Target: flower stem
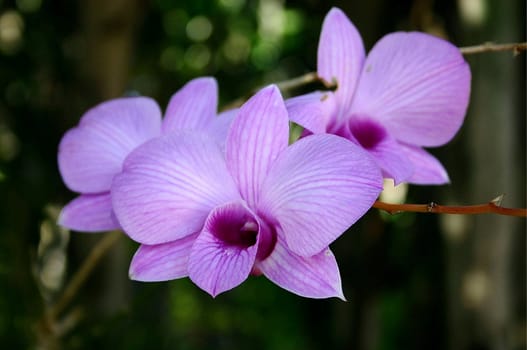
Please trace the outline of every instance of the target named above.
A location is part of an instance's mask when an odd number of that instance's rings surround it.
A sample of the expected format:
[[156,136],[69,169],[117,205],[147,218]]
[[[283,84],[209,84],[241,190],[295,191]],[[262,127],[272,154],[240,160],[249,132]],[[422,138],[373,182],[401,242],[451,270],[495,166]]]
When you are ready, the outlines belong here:
[[459,48],[462,54],[465,55],[477,54],[487,52],[512,51],[514,55],[516,55],[523,51],[527,50],[527,42],[517,43],[496,44],[490,42],[479,45],[464,47]]
[[527,209],[523,208],[507,208],[500,205],[501,200],[503,196],[501,196],[487,203],[483,204],[463,206],[450,206],[440,205],[433,202],[426,204],[393,204],[377,201],[374,203],[373,207],[387,212],[390,214],[395,214],[403,212],[434,213],[447,214],[460,214],[464,215],[485,214],[491,213],[500,215],[522,217],[527,217]]
[[[460,52],[464,55],[470,55],[488,52],[511,51],[516,55],[523,51],[527,51],[527,42],[515,43],[496,44],[489,42],[478,45],[463,47],[459,47]],[[317,76],[316,72],[310,72],[303,75],[287,80],[275,84],[280,88],[281,91],[285,91],[293,89],[312,83],[319,82],[323,84],[328,88],[334,88],[335,84],[327,83]]]
[[84,283],[90,275],[101,259],[114,244],[123,236],[122,232],[116,231],[104,235],[98,242],[91,251],[80,267],[75,273],[65,288],[64,291],[58,300],[48,309],[47,316],[50,321],[53,321],[65,310]]

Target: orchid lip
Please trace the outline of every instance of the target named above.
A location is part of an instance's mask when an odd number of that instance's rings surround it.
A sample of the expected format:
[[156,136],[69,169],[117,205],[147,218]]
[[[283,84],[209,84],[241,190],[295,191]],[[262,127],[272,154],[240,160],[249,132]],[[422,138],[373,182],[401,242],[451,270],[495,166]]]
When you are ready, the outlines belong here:
[[258,249],[257,254],[257,259],[261,261],[268,257],[272,252],[276,244],[277,239],[276,235],[277,235],[274,225],[269,224],[266,220],[262,218],[261,221],[261,228],[260,232]]
[[373,149],[387,137],[387,133],[383,126],[376,122],[368,118],[352,116],[352,117],[349,123],[349,129],[351,134],[356,141],[364,148],[368,150]]
[[[215,236],[221,240],[227,245],[242,247],[247,248],[256,244],[259,227],[257,223],[251,219],[247,220],[244,218],[233,218],[229,217],[224,220],[218,220],[216,223],[216,228],[213,232]],[[238,221],[238,219],[242,219],[242,221]]]
[[276,242],[276,232],[272,226],[267,223],[265,219],[251,212],[244,204],[230,208],[236,209],[224,211],[222,215],[218,215],[211,223],[211,232],[227,246],[236,247],[244,249],[250,248],[257,244],[257,258],[261,260],[269,256],[273,249]]

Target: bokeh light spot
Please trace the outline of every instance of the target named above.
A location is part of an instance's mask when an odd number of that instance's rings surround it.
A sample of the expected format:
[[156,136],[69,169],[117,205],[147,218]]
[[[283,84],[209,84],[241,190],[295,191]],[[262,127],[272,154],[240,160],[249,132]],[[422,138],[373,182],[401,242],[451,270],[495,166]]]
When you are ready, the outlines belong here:
[[0,160],[5,161],[10,161],[14,159],[19,153],[20,147],[20,142],[16,136],[8,127],[4,125],[0,125]]
[[210,50],[207,46],[200,44],[196,44],[189,47],[185,53],[184,58],[186,65],[191,68],[197,70],[202,70],[210,62],[211,56]]
[[192,40],[197,42],[201,42],[207,40],[210,36],[213,30],[212,24],[208,18],[204,16],[196,16],[189,21],[186,26],[186,32],[188,37]]
[[487,8],[487,2],[484,0],[458,0],[458,6],[460,14],[462,18],[466,23],[470,25],[477,26],[483,24],[487,16],[488,9]]
[[284,12],[285,17],[284,30],[284,34],[289,35],[294,35],[300,32],[303,26],[303,18],[300,12],[290,9],[286,9]]
[[233,12],[237,12],[238,11],[242,8],[245,3],[245,0],[219,0],[219,2],[220,6],[224,7],[224,8]]
[[223,46],[223,53],[226,59],[232,63],[237,64],[246,62],[250,52],[250,42],[248,38],[244,35],[240,33],[236,32],[229,36]]
[[11,54],[16,52],[20,46],[22,39],[24,27],[24,23],[23,19],[17,11],[10,10],[6,12],[0,16],[0,50],[7,54]]
[[182,10],[174,10],[166,13],[163,17],[163,26],[166,33],[170,36],[176,36],[180,35],[184,32],[185,28],[185,24],[186,24],[188,20],[188,16],[186,12]]
[[251,61],[257,68],[261,69],[265,69],[271,67],[275,63],[279,56],[280,50],[278,46],[271,42],[267,41],[261,41],[254,47],[251,53]]
[[164,49],[161,54],[160,59],[160,64],[162,68],[168,71],[176,71],[182,68],[184,63],[184,54],[183,50],[178,47],[171,46]]
[[29,13],[38,11],[40,9],[42,2],[42,0],[17,0],[16,3],[18,8],[23,12]]

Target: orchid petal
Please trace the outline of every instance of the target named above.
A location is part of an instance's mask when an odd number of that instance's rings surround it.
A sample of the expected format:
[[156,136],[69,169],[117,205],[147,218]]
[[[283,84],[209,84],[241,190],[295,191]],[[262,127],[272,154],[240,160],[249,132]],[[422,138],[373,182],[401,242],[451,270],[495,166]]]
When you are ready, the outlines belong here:
[[172,96],[167,107],[164,120],[163,121],[162,130],[164,134],[175,131],[182,130],[202,130],[211,123],[216,114],[218,99],[218,87],[215,79],[210,77],[205,77],[192,80],[186,84],[177,92]]
[[391,137],[387,135],[382,141],[377,144],[374,148],[368,149],[370,155],[381,169],[384,177],[393,179],[396,186],[402,182],[407,182],[419,164],[416,164],[412,162],[402,148],[401,144]]
[[325,133],[330,119],[334,114],[336,106],[335,103],[334,94],[330,92],[319,92],[315,92],[295,97],[286,100],[285,103],[289,116],[290,120],[310,131],[313,134]]
[[217,117],[213,118],[212,122],[211,122],[206,129],[206,132],[213,137],[223,150],[225,147],[226,139],[231,125],[238,112],[238,109],[235,109],[220,113]]
[[288,250],[286,243],[279,236],[274,249],[274,250],[265,260],[257,262],[256,267],[270,280],[282,288],[301,296],[311,298],[322,298],[337,297],[345,301],[342,289],[340,274],[336,260],[333,254],[328,247],[321,252],[311,257],[302,257]]
[[98,194],[89,194],[81,195],[68,203],[62,210],[58,220],[58,224],[71,230],[87,232],[100,232],[119,229],[120,226],[113,212],[111,200],[109,192]]
[[278,233],[284,236],[290,251],[305,257],[319,253],[362,216],[373,204],[382,189],[382,178],[378,167],[373,161],[360,147],[345,139],[334,135],[324,134],[308,136],[296,142],[277,158],[262,186],[261,200],[258,205],[258,212],[271,221],[277,221]]
[[188,276],[188,260],[192,246],[198,234],[196,233],[175,241],[156,245],[141,245],[135,254],[130,265],[129,274],[132,280],[148,282],[161,281],[166,281],[186,277]]
[[323,23],[318,50],[317,72],[319,76],[328,82],[336,81],[338,85],[335,95],[339,103],[339,108],[341,117],[347,117],[343,114],[349,111],[356,88],[365,57],[365,51],[361,37],[356,28],[341,10],[337,8],[332,8],[326,16]]
[[237,184],[241,194],[251,208],[256,202],[259,195],[261,184],[273,162],[280,152],[287,148],[289,135],[288,114],[278,88],[273,85],[259,91],[256,95],[249,99],[239,110],[237,115],[230,128],[226,143],[226,153],[227,165]]
[[226,118],[232,121],[235,118],[239,111],[239,108],[234,108],[232,109],[226,110],[218,114],[218,118]]
[[214,297],[241,284],[249,275],[253,267],[257,252],[257,241],[251,242],[252,245],[240,243],[236,237],[244,223],[250,220],[254,223],[258,221],[253,215],[242,203],[234,202],[215,208],[210,214],[192,248],[188,266],[189,276],[194,283]]
[[134,98],[121,98],[102,103],[86,112],[80,122],[79,126],[68,131],[62,139],[59,146],[58,161],[60,171],[66,185],[74,191],[85,193],[97,193],[109,190],[113,177],[121,171],[122,163],[127,155],[136,147],[160,133],[161,112],[156,102],[150,98],[136,97]]
[[179,132],[155,139],[136,149],[126,160],[121,174],[115,177],[112,187],[112,198],[114,210],[125,232],[133,239],[144,244],[158,244],[180,239],[190,234],[200,231],[209,211],[219,204],[240,198],[235,185],[226,167],[223,155],[218,145],[206,135]]
[[414,165],[414,173],[406,181],[410,183],[424,185],[442,185],[450,182],[448,174],[443,166],[436,158],[426,151],[419,147],[401,144],[401,149],[408,158]]
[[458,48],[446,41],[423,33],[412,32],[408,33],[398,32],[386,36],[379,41],[371,51],[366,60],[352,108],[353,112],[364,114],[381,122],[391,135],[400,141],[419,146],[438,146],[450,141],[462,125],[469,101],[471,75],[469,67],[463,58]]

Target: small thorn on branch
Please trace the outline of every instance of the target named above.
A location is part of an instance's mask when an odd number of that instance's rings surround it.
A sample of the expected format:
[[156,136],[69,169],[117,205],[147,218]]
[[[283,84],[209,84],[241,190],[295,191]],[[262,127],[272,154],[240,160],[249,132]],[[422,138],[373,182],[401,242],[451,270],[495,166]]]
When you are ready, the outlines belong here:
[[427,212],[432,213],[434,209],[437,205],[433,202],[430,202],[427,207]]
[[502,194],[498,196],[492,200],[491,201],[492,204],[498,207],[501,207],[501,204],[504,197],[504,194]]

